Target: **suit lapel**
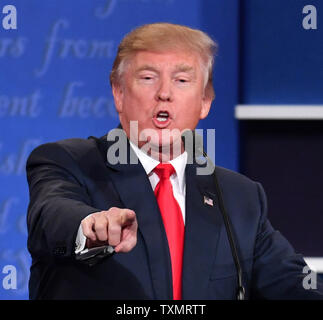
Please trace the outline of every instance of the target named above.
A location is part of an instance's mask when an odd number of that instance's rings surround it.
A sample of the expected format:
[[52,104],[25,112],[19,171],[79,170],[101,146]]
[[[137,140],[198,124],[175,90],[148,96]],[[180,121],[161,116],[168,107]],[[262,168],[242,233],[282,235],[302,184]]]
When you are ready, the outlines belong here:
[[[185,234],[183,266],[183,295],[183,299],[207,299],[207,289],[210,275],[216,254],[216,251],[221,229],[222,221],[221,213],[218,208],[216,196],[213,194],[215,189],[214,184],[213,175],[203,176],[198,176],[196,173],[197,164],[188,164],[186,168],[186,211]],[[209,199],[208,203],[204,203],[204,196]]]
[[[182,293],[182,299],[207,299],[207,288],[211,271],[213,266],[222,224],[222,217],[217,205],[217,199],[214,193],[215,188],[213,175],[201,176],[196,175],[197,164],[187,164],[185,173],[186,185],[186,208],[184,252],[183,256]],[[153,285],[156,299],[167,300],[172,299],[172,282],[170,257],[166,235],[157,202],[148,178],[141,164],[129,164],[131,159],[136,158],[127,141],[127,164],[113,164],[106,162],[110,170],[109,174],[125,207],[135,211],[138,219],[138,231],[142,236],[147,249]],[[99,140],[98,146],[105,160],[109,144],[105,136]],[[204,196],[213,200],[213,206],[204,202]],[[146,200],[142,201],[144,195]]]
[[[111,169],[110,176],[124,206],[136,212],[138,223],[138,231],[142,236],[147,249],[153,285],[156,299],[163,299],[167,300],[172,298],[172,289],[171,266],[167,240],[157,202],[146,172],[138,160],[138,164],[130,164],[130,159],[137,158],[127,142],[128,159],[127,164],[112,164],[107,162],[107,166]],[[101,151],[105,150],[104,154],[106,155],[106,151],[108,147],[108,142],[101,139]],[[102,143],[106,145],[103,148]]]

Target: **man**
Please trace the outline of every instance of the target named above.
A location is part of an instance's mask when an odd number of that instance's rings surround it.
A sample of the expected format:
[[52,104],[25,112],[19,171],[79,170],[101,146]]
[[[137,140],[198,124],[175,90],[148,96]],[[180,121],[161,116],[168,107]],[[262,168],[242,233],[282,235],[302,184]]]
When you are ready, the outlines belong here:
[[[116,107],[125,139],[119,133],[120,151],[114,153],[116,141],[112,142],[113,133],[101,138],[71,139],[43,145],[33,151],[27,162],[27,172],[30,189],[30,202],[28,214],[28,248],[32,257],[31,273],[29,286],[31,299],[237,299],[237,273],[226,227],[219,208],[221,200],[216,188],[214,174],[199,175],[196,170],[203,166],[196,161],[188,162],[189,155],[181,134],[194,130],[199,120],[207,116],[213,99],[212,72],[215,43],[203,32],[178,25],[160,23],[139,27],[126,36],[120,44],[110,77]],[[216,172],[231,223],[233,236],[242,272],[242,281],[246,298],[289,299],[323,299],[322,284],[318,283],[318,289],[304,290],[303,283],[305,261],[292,248],[285,238],[272,228],[266,216],[266,201],[262,186],[241,175],[216,166]],[[76,258],[87,252],[108,244],[114,248],[114,253],[107,256],[97,254],[95,263],[90,258],[86,264]],[[118,162],[122,147],[126,149],[124,161]]]

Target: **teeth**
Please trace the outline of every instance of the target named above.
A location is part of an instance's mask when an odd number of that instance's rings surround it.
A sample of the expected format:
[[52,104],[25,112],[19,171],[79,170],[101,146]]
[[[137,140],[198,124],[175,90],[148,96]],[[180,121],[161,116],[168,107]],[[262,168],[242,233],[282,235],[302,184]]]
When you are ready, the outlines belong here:
[[159,111],[158,116],[164,117],[168,117],[168,112],[160,112]]
[[169,117],[169,113],[167,112],[166,112],[160,111],[162,112],[158,112],[157,117],[156,115],[157,120],[161,122],[165,122],[167,121]]

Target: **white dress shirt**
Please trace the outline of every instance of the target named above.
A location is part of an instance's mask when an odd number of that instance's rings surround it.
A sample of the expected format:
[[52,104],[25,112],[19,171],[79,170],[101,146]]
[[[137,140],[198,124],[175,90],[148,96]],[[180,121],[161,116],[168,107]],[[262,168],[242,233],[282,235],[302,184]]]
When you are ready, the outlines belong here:
[[[187,162],[187,153],[186,150],[183,154],[168,162],[175,168],[175,173],[171,175],[170,179],[173,189],[173,194],[179,205],[183,216],[184,226],[185,224],[185,196],[186,192],[185,171],[186,166]],[[157,166],[160,162],[153,158],[149,156],[138,148],[137,146],[130,142],[131,147],[137,156],[144,169],[148,176],[151,186],[154,191],[159,181],[158,175],[153,171]],[[81,225],[80,224],[78,231],[76,242],[75,253],[81,252],[85,247],[86,242],[86,238],[83,233]]]
[[[187,162],[187,153],[186,150],[183,154],[168,162],[175,168],[175,173],[171,175],[170,180],[173,188],[173,192],[174,196],[178,203],[181,209],[183,217],[184,224],[185,226],[185,197],[186,191],[185,174],[185,170]],[[159,181],[158,175],[153,171],[157,166],[160,162],[155,159],[150,157],[131,142],[129,143],[137,156],[147,174],[153,190],[154,190],[157,185]]]

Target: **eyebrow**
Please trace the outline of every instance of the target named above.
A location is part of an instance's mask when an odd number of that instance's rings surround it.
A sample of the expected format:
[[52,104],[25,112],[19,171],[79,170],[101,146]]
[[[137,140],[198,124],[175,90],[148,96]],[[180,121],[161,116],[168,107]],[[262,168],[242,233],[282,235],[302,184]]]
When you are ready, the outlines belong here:
[[158,72],[158,70],[154,67],[151,65],[147,65],[149,64],[145,65],[144,65],[135,70],[136,73],[138,73],[142,71],[149,71]]
[[174,72],[176,73],[177,72],[185,72],[195,74],[195,71],[193,67],[189,65],[184,64],[180,64],[178,65],[177,65]]
[[[195,75],[195,71],[193,67],[189,65],[185,64],[180,64],[175,66],[175,71],[174,69],[173,73],[184,72],[190,73],[193,75]],[[151,65],[146,64],[138,68],[135,72],[138,73],[142,71],[148,71],[159,72],[157,68]]]

